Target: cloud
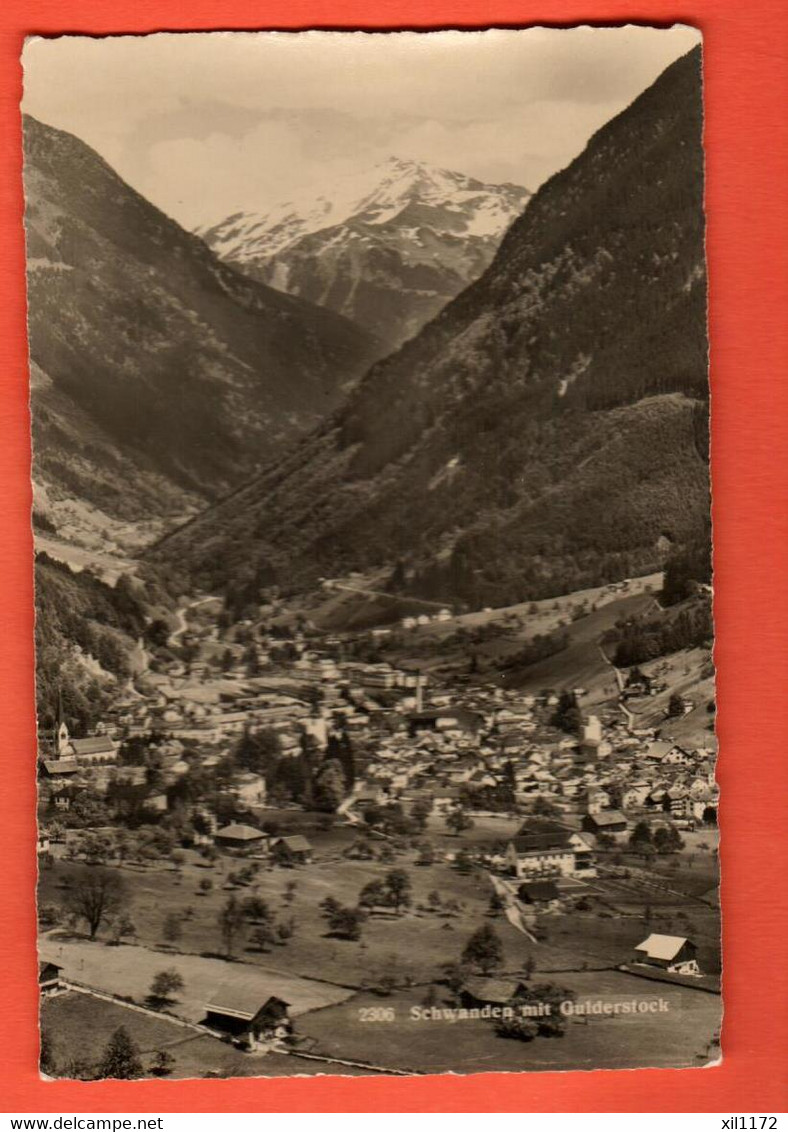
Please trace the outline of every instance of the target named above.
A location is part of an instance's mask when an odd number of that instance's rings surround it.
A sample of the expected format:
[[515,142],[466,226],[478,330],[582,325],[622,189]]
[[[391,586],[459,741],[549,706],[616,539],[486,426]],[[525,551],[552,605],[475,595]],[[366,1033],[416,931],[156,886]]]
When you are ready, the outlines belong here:
[[632,27],[595,30],[583,27],[566,31],[544,28],[476,33],[209,33],[92,39],[73,37],[29,41],[24,51],[25,109],[52,125],[69,130],[97,149],[131,184],[185,225],[211,221],[238,208],[263,208],[392,154],[424,160],[490,180],[513,180],[533,188],[577,155],[593,132],[636,97],[672,61],[699,41],[698,33],[683,27],[662,30]]

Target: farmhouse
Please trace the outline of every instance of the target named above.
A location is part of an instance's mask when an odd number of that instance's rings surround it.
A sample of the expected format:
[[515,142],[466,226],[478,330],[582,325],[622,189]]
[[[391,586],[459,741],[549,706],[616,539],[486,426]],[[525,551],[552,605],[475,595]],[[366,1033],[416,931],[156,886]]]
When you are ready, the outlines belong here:
[[640,944],[634,948],[635,955],[634,962],[660,968],[673,973],[696,975],[701,974],[697,960],[697,949],[695,944],[687,938],[652,933]]
[[250,998],[250,992],[241,986],[224,983],[212,996],[206,1007],[205,1024],[235,1038],[238,1044],[251,1051],[256,1050],[268,1043],[284,1039],[293,1030],[289,1016],[289,1003],[275,996],[270,996],[261,1003],[258,998]]
[[526,987],[521,981],[478,977],[472,977],[467,979],[460,991],[459,997],[461,1005],[467,1009],[478,1009],[486,1006],[497,1007],[508,1006],[520,995],[526,991]]
[[44,777],[52,779],[66,779],[75,774],[79,771],[79,766],[75,757],[62,757],[57,759],[43,759],[41,762],[41,769]]
[[308,840],[302,835],[293,835],[279,838],[272,843],[272,855],[278,863],[287,865],[306,864],[310,862],[312,857],[312,847]]
[[233,823],[217,831],[214,835],[214,841],[219,848],[242,853],[258,852],[266,848],[268,843],[268,836],[260,830],[245,824]]
[[533,819],[524,823],[519,833],[507,846],[506,861],[509,869],[516,877],[537,878],[548,876],[569,876],[579,872],[589,876],[595,876],[593,854],[588,844],[577,834],[550,820],[542,819]]
[[61,967],[53,963],[41,961],[38,966],[39,968],[38,978],[39,984],[39,992],[41,997],[51,997],[64,992],[66,988],[61,979]]
[[581,824],[583,830],[596,835],[601,833],[614,834],[626,832],[628,828],[628,821],[624,814],[616,810],[608,810],[584,815]]

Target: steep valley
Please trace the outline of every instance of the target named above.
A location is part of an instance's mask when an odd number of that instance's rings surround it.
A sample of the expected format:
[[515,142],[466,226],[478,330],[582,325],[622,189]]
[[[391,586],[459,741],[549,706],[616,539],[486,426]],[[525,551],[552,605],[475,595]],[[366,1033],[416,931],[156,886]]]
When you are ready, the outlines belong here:
[[292,592],[353,570],[389,570],[392,588],[412,597],[465,604],[471,608],[540,598],[659,569],[671,551],[698,536],[708,516],[708,401],[703,231],[700,54],[695,50],[668,68],[634,103],[597,133],[577,160],[543,186],[508,232],[489,269],[400,350],[374,365],[340,409],[259,477],[158,544],[152,555],[208,590],[221,590],[231,577],[239,584],[278,584]]

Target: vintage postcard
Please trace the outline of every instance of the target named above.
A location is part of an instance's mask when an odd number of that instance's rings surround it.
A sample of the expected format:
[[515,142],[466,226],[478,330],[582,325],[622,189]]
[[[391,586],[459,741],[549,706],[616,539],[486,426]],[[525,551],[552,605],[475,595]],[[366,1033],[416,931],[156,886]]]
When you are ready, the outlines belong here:
[[433,33],[216,33],[29,39],[24,50],[24,133],[37,617],[41,1073],[56,1079],[411,1074],[703,1066],[719,1060],[720,972],[702,137],[702,45],[695,29],[634,27]]

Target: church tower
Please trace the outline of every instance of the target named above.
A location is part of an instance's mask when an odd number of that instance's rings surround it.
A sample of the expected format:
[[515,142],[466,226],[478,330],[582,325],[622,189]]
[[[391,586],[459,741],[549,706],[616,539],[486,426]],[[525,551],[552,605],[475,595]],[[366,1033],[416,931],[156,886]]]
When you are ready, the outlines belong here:
[[69,752],[70,738],[68,728],[64,716],[61,691],[59,689],[56,719],[55,742],[55,749],[56,757],[59,759],[67,756]]

